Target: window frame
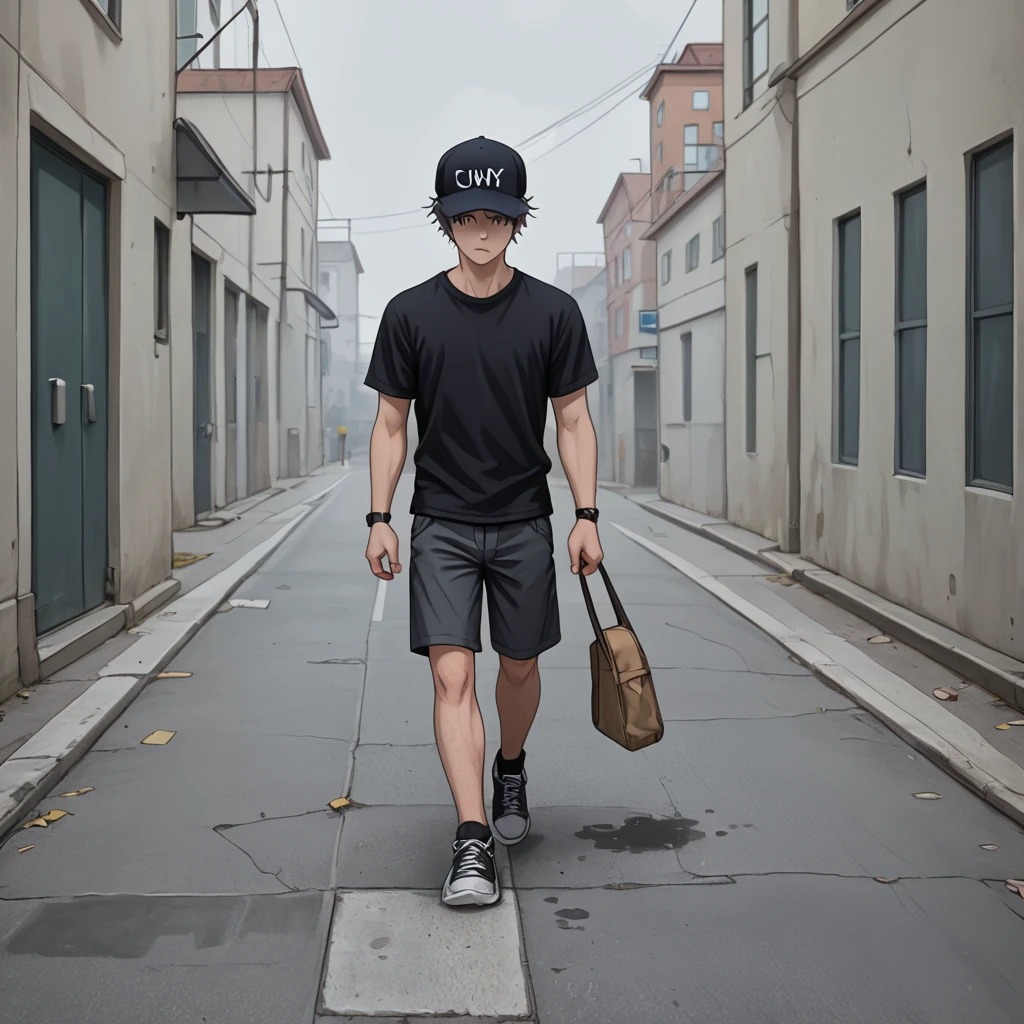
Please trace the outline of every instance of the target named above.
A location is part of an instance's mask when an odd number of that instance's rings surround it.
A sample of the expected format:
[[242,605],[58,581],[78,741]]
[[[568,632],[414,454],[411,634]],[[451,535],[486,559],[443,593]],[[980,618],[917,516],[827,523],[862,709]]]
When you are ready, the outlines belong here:
[[[1015,385],[1011,385],[1011,428],[1008,442],[1010,450],[1010,484],[987,480],[977,475],[976,436],[975,365],[979,324],[982,320],[1011,316],[1011,358],[1013,365],[1011,379],[1015,378],[1016,370],[1015,307],[1012,288],[1010,303],[979,310],[976,306],[976,287],[977,169],[979,159],[991,154],[1004,147],[1009,147],[1012,185],[1010,219],[1011,243],[1011,259],[1015,258],[1016,231],[1013,219],[1015,215],[1014,205],[1016,198],[1015,135],[1011,133],[990,142],[968,154],[967,197],[966,264],[967,276],[966,381],[967,386],[965,416],[966,438],[966,478],[968,486],[1006,494],[1014,494],[1014,425],[1016,409]],[[1014,282],[1017,269],[1014,264],[1010,279]]]
[[718,139],[724,141],[724,121],[713,122],[713,136]]
[[631,247],[627,246],[623,251],[623,260],[622,264],[623,268],[623,280],[627,281],[631,280]]
[[[697,168],[699,161],[699,125],[695,124],[684,124],[683,141],[683,159],[684,171]],[[692,128],[697,140],[693,142],[687,142],[687,131]],[[691,150],[695,157],[692,161],[688,158]]]
[[[833,460],[835,464],[853,467],[859,466],[859,448],[861,421],[861,397],[862,361],[860,348],[863,301],[862,271],[863,267],[863,226],[862,211],[858,209],[835,220],[836,257],[835,264],[834,317],[835,323],[834,340],[834,377],[833,381],[834,451]],[[858,327],[856,331],[844,330],[846,308],[844,287],[845,255],[845,228],[855,220],[859,221],[861,236],[858,273]],[[846,397],[844,363],[845,346],[853,342],[857,343],[857,425],[856,450],[851,457],[846,444],[848,440],[844,431]]]
[[671,282],[672,259],[672,250],[670,249],[662,254],[661,261],[661,285],[666,285]]
[[[710,90],[704,89],[693,89],[691,100],[692,109],[696,111],[710,111]],[[706,105],[702,106],[697,106],[697,96],[706,97]]]
[[[685,273],[690,273],[698,269],[700,265],[700,233],[697,233],[688,240],[686,244]],[[693,257],[691,266],[691,252]]]
[[[928,191],[926,179],[909,186],[896,195],[896,216],[895,220],[896,244],[894,306],[894,378],[895,382],[894,405],[894,474],[919,479],[927,479],[927,368],[928,364],[927,269]],[[901,441],[902,383],[900,370],[901,360],[901,350],[904,333],[923,328],[925,332],[925,379],[922,387],[925,425],[924,436],[924,470],[908,468],[904,463]],[[902,320],[902,296],[905,269],[903,248],[906,204],[907,199],[923,193],[925,197],[925,318]]]
[[659,165],[663,163],[663,144],[660,140],[657,145],[656,151],[657,155],[657,160]]
[[[748,455],[757,455],[757,397],[758,293],[758,265],[755,264],[745,270],[745,405],[745,450]],[[751,281],[753,281],[753,296],[751,292]]]
[[663,127],[665,108],[665,102],[663,98],[658,107],[656,114],[656,122],[658,127]]
[[[743,56],[743,84],[744,88],[743,105],[744,110],[752,104],[754,87],[768,74],[768,65],[770,65],[770,0],[766,0],[765,15],[755,24],[751,24],[753,15],[753,4],[756,0],[743,0],[744,33],[743,38],[744,47]],[[754,34],[764,24],[767,38],[766,43],[766,51],[767,57],[765,69],[754,78],[753,73],[753,46]]]
[[158,219],[154,219],[154,341],[166,345],[170,342],[170,319],[169,315],[170,305],[170,258],[171,236],[170,229]]
[[724,257],[725,248],[724,239],[724,214],[720,214],[713,222],[712,227],[712,263],[716,262]]
[[624,304],[619,304],[615,310],[615,337],[620,339],[623,335],[624,325]]
[[681,341],[682,371],[683,376],[682,401],[682,421],[687,424],[692,422],[693,375],[692,368],[692,332],[683,332],[680,337]]

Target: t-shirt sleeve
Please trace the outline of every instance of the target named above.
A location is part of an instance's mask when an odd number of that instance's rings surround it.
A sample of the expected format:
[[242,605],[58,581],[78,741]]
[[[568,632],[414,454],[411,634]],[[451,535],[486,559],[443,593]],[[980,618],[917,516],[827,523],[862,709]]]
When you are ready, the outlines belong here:
[[573,301],[568,313],[561,318],[562,322],[554,341],[549,362],[547,387],[549,398],[556,398],[568,395],[598,380],[598,375],[583,317],[577,303]]
[[405,319],[395,308],[393,301],[386,308],[381,320],[365,380],[367,386],[381,393],[400,399],[415,399],[417,395],[417,371],[415,355]]

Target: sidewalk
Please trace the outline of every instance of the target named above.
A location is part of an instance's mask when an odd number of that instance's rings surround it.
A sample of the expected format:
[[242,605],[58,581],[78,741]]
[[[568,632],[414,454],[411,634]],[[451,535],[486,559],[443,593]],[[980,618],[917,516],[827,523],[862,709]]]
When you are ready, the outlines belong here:
[[119,713],[204,623],[219,610],[230,593],[275,550],[324,495],[347,476],[350,468],[332,463],[299,480],[282,480],[276,488],[216,512],[212,518],[223,525],[200,526],[174,533],[175,570],[170,581],[178,595],[172,603],[155,606],[147,618],[124,630],[53,674],[0,704],[0,837],[6,832],[23,808],[72,766],[112,717]]
[[[666,560],[789,649],[793,658],[882,720],[900,736],[1018,823],[1024,825],[1024,714],[1024,664],[897,605],[813,563],[780,551],[775,543],[725,521],[705,516],[647,493],[623,494],[636,505],[748,560],[750,571],[744,575],[714,573],[710,546],[697,544],[681,559],[652,545],[648,536],[631,536],[635,541]],[[939,700],[936,690],[954,690],[956,699]]]

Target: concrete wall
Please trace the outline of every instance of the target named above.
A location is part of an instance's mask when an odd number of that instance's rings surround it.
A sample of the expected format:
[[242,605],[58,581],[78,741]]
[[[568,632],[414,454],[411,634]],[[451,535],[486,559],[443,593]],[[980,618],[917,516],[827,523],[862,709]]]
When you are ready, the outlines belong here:
[[[881,594],[1019,658],[1024,651],[1024,509],[1019,492],[1024,473],[1024,419],[1019,415],[1024,369],[1020,313],[1015,321],[1014,493],[1010,495],[966,485],[966,393],[967,155],[1013,130],[1015,141],[1016,305],[1021,302],[1024,224],[1021,201],[1024,74],[1020,60],[1024,12],[1018,0],[978,0],[968,6],[952,0],[891,0],[863,20],[799,80],[801,137],[803,346],[803,545],[809,557]],[[895,375],[894,370],[895,194],[917,181],[927,182],[928,248],[927,477],[919,479],[894,474]],[[859,466],[838,466],[832,457],[834,219],[859,207],[862,215],[861,397]],[[810,0],[800,5],[802,14],[819,6]],[[730,207],[730,231],[738,226]]]
[[109,180],[109,400],[108,501],[110,562],[115,572],[115,600],[128,602],[167,576],[170,570],[170,365],[153,342],[154,219],[171,224],[174,196],[172,148],[174,3],[163,0],[132,9],[121,38],[87,0],[55,0],[48,4],[4,4],[0,16],[0,168],[5,187],[0,193],[0,286],[0,514],[0,680],[11,674],[11,598],[24,597],[20,646],[23,667],[34,662],[34,616],[30,599],[32,583],[31,375],[30,130],[34,126]]
[[[724,259],[713,260],[712,224],[724,212],[724,181],[720,177],[706,187],[657,233],[659,277],[658,284],[659,332],[658,347],[660,442],[669,449],[668,459],[660,464],[660,494],[669,500],[715,517],[725,515],[725,311]],[[684,423],[683,335],[691,335],[691,420]],[[687,242],[696,235],[700,235],[700,263],[696,269],[686,274],[685,253]],[[662,255],[671,251],[671,276],[666,284],[661,276]]]
[[[788,367],[788,216],[790,212],[792,98],[776,95],[781,87],[767,90],[767,75],[759,84],[753,104],[743,109],[743,20],[741,3],[724,5],[726,189],[726,441],[727,485],[729,519],[776,541],[784,535],[786,519]],[[756,374],[757,420],[756,454],[746,452],[746,386],[745,271],[755,263],[758,267],[757,369]],[[786,61],[789,5],[785,0],[772,0],[769,16],[769,70]]]

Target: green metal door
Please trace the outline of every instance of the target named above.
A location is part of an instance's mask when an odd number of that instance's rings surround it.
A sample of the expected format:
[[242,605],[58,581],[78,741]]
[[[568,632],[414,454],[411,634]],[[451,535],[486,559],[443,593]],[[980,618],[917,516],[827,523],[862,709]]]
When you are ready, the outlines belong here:
[[211,284],[212,268],[208,262],[193,253],[193,331],[194,353],[194,408],[195,424],[194,447],[194,505],[196,516],[212,509],[212,407],[210,330],[211,316]]
[[40,635],[105,601],[108,557],[107,540],[107,185],[36,135],[31,145],[31,229],[33,590],[36,603],[36,628]]

